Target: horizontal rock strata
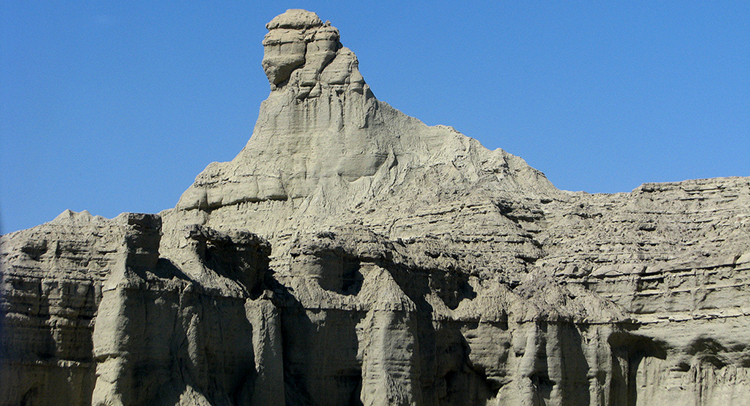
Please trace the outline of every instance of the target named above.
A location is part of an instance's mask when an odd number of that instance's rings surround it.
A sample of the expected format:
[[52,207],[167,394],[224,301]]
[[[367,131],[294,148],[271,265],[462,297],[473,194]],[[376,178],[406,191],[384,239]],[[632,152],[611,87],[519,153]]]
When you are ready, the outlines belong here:
[[629,193],[598,195],[561,191],[521,159],[501,150],[490,151],[448,126],[429,127],[376,99],[359,72],[357,57],[341,44],[338,30],[308,11],[290,10],[268,23],[262,65],[271,87],[250,141],[232,162],[209,164],[173,208],[158,214],[124,214],[111,220],[67,211],[50,223],[0,237],[0,405],[654,405],[740,405],[750,396],[750,178],[727,178],[644,185]]

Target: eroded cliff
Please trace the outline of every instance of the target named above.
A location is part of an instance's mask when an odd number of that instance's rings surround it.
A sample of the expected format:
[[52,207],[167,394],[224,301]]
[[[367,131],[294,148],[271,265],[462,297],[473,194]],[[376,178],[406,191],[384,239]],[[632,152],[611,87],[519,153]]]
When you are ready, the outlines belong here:
[[111,220],[68,211],[50,223],[1,237],[2,295],[0,302],[0,404],[159,405],[648,405],[652,404],[697,405],[744,404],[750,396],[750,178],[728,178],[644,185],[630,193],[598,195],[560,191],[521,159],[500,150],[490,151],[448,126],[429,127],[376,99],[358,70],[357,57],[340,43],[338,30],[308,11],[290,10],[269,22],[262,65],[271,87],[250,141],[232,162],[209,164],[173,208],[157,215],[125,214]]

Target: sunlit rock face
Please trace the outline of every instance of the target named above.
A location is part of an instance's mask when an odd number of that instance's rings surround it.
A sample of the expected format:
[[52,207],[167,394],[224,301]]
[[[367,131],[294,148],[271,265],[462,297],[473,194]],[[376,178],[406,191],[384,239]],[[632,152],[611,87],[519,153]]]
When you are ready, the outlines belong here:
[[156,214],[125,213],[111,220],[67,211],[50,223],[0,237],[0,405],[655,405],[740,405],[750,399],[750,186],[749,178],[727,178],[644,185],[629,193],[598,195],[561,191],[521,159],[500,150],[491,151],[448,126],[429,127],[376,99],[359,73],[357,57],[340,43],[338,31],[309,11],[290,10],[268,22],[262,65],[272,87],[249,142],[232,162],[210,163],[172,209]]
[[264,56],[262,63],[264,70],[272,85],[278,85],[288,80],[295,69],[304,65],[299,84],[310,89],[318,84],[320,74],[326,66],[336,55],[337,50],[341,47],[338,30],[328,23],[323,24],[316,14],[301,10],[289,10],[285,13],[278,16],[265,26],[270,30],[263,40]]
[[[316,14],[301,10],[290,10],[267,23],[269,32],[263,40],[264,52],[263,67],[271,85],[272,93],[261,107],[260,117],[248,145],[232,162],[212,164],[196,179],[196,183],[181,198],[177,207],[209,209],[246,202],[303,198],[311,195],[320,184],[341,178],[350,181],[375,175],[393,152],[393,141],[377,135],[379,129],[392,119],[390,111],[378,111],[379,106],[391,111],[386,105],[380,106],[359,72],[357,58],[351,51],[340,44],[338,29],[320,21]],[[398,126],[401,119],[392,123]]]

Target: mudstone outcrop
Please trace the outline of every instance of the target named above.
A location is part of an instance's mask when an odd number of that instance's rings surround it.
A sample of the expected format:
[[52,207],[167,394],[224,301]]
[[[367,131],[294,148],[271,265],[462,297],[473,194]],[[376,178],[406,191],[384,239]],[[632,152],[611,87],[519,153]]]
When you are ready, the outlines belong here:
[[338,30],[306,10],[290,10],[269,22],[262,65],[272,87],[248,144],[232,162],[209,164],[173,208],[158,214],[125,213],[112,219],[67,211],[49,223],[0,237],[0,405],[741,405],[750,402],[750,178],[726,178],[643,185],[632,192],[608,195],[561,191],[520,158],[499,150],[491,151],[447,126],[430,127],[376,99],[358,69],[358,58],[340,43]]

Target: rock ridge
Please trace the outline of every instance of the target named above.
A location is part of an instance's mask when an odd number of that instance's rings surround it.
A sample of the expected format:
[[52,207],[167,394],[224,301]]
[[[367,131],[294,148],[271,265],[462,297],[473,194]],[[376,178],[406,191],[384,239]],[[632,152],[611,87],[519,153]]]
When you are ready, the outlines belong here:
[[156,214],[125,213],[113,219],[66,211],[49,223],[0,237],[0,405],[584,405],[708,405],[744,404],[750,397],[750,178],[721,178],[645,184],[628,193],[608,195],[558,190],[538,171],[504,150],[491,151],[447,125],[430,127],[377,99],[359,72],[356,55],[341,44],[339,31],[310,11],[290,9],[267,23],[262,66],[271,87],[249,142],[231,162],[211,163],[182,195],[175,208]]

